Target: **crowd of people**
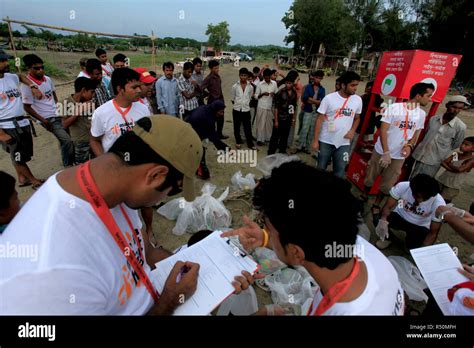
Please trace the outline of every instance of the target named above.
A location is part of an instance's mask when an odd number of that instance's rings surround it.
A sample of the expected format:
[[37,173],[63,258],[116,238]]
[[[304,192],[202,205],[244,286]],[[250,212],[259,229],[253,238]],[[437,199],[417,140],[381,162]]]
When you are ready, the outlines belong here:
[[[45,73],[43,60],[33,53],[22,57],[29,75],[8,73],[8,54],[0,51],[0,141],[11,157],[18,179],[1,171],[0,230],[2,242],[38,245],[41,252],[37,263],[11,258],[2,261],[0,276],[0,314],[171,314],[179,304],[179,294],[189,298],[196,289],[199,265],[190,262],[176,263],[160,295],[150,282],[149,275],[156,262],[170,255],[169,251],[150,243],[154,205],[182,191],[187,201],[194,200],[194,176],[210,179],[203,140],[209,139],[219,151],[228,149],[223,131],[225,104],[218,61],[208,61],[209,73],[205,76],[201,58],[184,63],[180,77],[175,76],[173,62],[164,62],[162,76],[143,68],[131,68],[126,55],[116,54],[111,65],[105,50],[97,49],[96,58],[80,59],[81,70],[74,82],[74,91],[60,104],[53,83]],[[403,315],[406,301],[396,271],[379,249],[386,249],[393,239],[392,229],[405,231],[407,249],[431,245],[436,241],[442,222],[448,223],[472,244],[474,237],[474,219],[470,213],[446,204],[456,197],[474,164],[474,137],[465,137],[466,126],[457,116],[468,103],[464,96],[451,96],[445,113],[431,118],[424,139],[417,144],[427,116],[422,108],[430,103],[434,85],[420,82],[412,85],[408,102],[392,103],[384,107],[382,98],[377,95],[374,110],[368,110],[372,82],[368,82],[363,96],[355,94],[362,77],[350,70],[339,76],[333,93],[323,87],[324,72],[310,72],[308,85],[302,85],[298,72],[292,70],[285,74],[264,66],[238,69],[238,78],[230,90],[235,151],[242,148],[242,127],[247,148],[254,152],[268,146],[267,154],[305,152],[314,154],[317,166],[297,161],[286,163],[273,170],[271,176],[261,179],[254,190],[253,205],[264,216],[264,227],[246,218],[243,227],[223,234],[238,237],[245,248],[270,247],[287,266],[304,266],[320,288],[303,309],[306,315],[335,315],[352,314]],[[25,112],[59,140],[63,169],[45,181],[35,177],[27,165],[33,155],[33,125],[25,116]],[[352,193],[346,172],[352,153],[377,137],[369,162],[364,190],[357,199]],[[378,240],[375,247],[358,235],[362,203],[366,203],[378,177],[381,181],[371,211]],[[327,257],[325,247],[333,243],[344,245],[363,245],[365,253],[363,258],[350,255]],[[15,187],[16,183],[38,190],[21,209]],[[257,276],[245,272],[233,282],[237,294],[249,287]],[[397,183],[406,161],[411,161],[413,169],[408,180]],[[359,139],[367,110],[369,116],[363,139]],[[473,269],[466,265],[463,273],[473,281]],[[177,283],[176,278],[184,267],[186,271]],[[436,176],[442,166],[446,171]]]

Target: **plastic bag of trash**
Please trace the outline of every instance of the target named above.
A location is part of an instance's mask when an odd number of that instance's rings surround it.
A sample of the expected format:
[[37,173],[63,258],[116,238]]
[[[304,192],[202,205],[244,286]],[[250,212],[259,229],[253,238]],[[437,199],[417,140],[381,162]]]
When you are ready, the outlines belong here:
[[271,274],[283,268],[287,267],[286,263],[281,262],[274,251],[270,249],[266,248],[256,248],[252,255],[255,260],[259,263],[260,267],[259,273],[266,275]]
[[291,304],[295,304],[301,306],[306,302],[308,298],[313,298],[316,288],[316,282],[303,267],[298,266],[294,268],[286,268],[279,270],[272,274],[265,277],[265,283],[270,289],[273,303],[281,305],[290,303]]
[[258,169],[265,175],[270,175],[273,168],[279,167],[281,164],[292,161],[301,159],[296,155],[289,156],[285,154],[277,153],[279,154],[275,154],[267,156],[262,160],[261,159],[257,165],[257,169]]
[[188,202],[185,200],[183,200],[183,207],[177,219],[176,225],[172,228],[172,233],[179,236],[184,234],[187,232],[197,232],[203,223],[203,217],[197,211],[194,206],[192,202]]
[[258,309],[258,303],[256,294],[252,286],[248,288],[240,293],[241,294],[231,296],[220,305],[218,310],[216,314],[221,316],[230,314],[240,316],[248,316],[254,314]]
[[388,258],[396,270],[398,274],[399,280],[403,289],[406,293],[410,300],[427,302],[428,298],[427,294],[422,290],[428,287],[422,276],[418,268],[405,258],[400,256],[389,256]]
[[166,218],[170,220],[176,220],[181,213],[185,205],[186,200],[182,197],[180,197],[171,200],[162,206],[156,212],[162,215]]
[[217,230],[230,227],[231,222],[231,216],[230,212],[223,203],[229,192],[229,187],[222,193],[220,197],[216,198],[212,196],[217,186],[207,183],[202,187],[202,195],[196,198],[193,204],[197,214],[201,216],[203,220],[197,220],[198,227],[193,232],[204,229],[213,230]]
[[235,187],[241,190],[247,191],[248,190],[253,190],[256,185],[255,179],[254,178],[254,174],[250,173],[248,173],[244,178],[243,176],[240,170],[239,170],[232,176],[231,181],[234,186]]

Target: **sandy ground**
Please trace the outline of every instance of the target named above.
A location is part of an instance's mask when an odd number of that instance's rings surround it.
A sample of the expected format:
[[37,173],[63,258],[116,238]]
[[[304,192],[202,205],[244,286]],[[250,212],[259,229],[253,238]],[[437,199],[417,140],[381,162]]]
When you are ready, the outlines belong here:
[[[61,166],[59,146],[55,138],[41,127],[36,125],[38,137],[34,139],[34,158],[29,164],[34,174],[40,178],[45,178],[62,169]],[[259,177],[263,174],[248,164],[217,163],[217,152],[211,143],[208,148],[207,160],[211,175],[210,182],[217,185],[215,196],[221,193],[227,186],[231,185],[230,179],[236,171],[241,170],[244,175],[250,172]],[[176,222],[170,221],[155,213],[153,225],[154,236],[158,243],[171,250],[187,242],[191,234],[176,236],[170,232]],[[224,133],[230,137],[226,142],[231,146],[235,145],[233,134],[230,95],[231,86],[238,80],[238,68],[230,65],[223,65],[221,69],[224,95],[228,106],[225,113],[225,120]],[[472,245],[460,238],[449,226],[445,225],[440,232],[437,243],[447,242],[453,247],[458,247],[460,261],[472,263],[474,258]],[[61,54],[61,58],[48,52],[41,52],[42,56],[47,59],[51,58],[60,67],[68,71],[70,75],[74,77],[76,62],[85,54]],[[242,215],[250,213],[251,209],[248,203],[244,201],[232,201],[225,204],[232,213],[232,227],[239,227],[242,223]],[[468,209],[474,197],[474,179],[471,175],[460,195],[454,199],[454,203],[461,208]],[[459,117],[468,125],[467,135],[474,135],[474,112],[463,111]],[[0,151],[0,169],[11,174],[15,173],[6,152]],[[404,255],[409,257],[409,253],[398,243],[394,243],[390,248],[383,252],[387,255]],[[30,187],[17,188],[21,201],[26,201],[34,192]],[[375,234],[369,210],[369,205],[365,206],[364,217],[372,233],[371,239],[375,241]],[[66,97],[73,89],[72,85],[57,87],[57,93],[60,100]],[[270,296],[257,288],[257,292],[260,306],[271,302]],[[334,77],[326,77],[322,83],[328,92],[333,91],[335,79]],[[315,161],[311,156],[304,154],[298,154],[300,158],[310,164],[315,165]],[[259,147],[258,160],[266,156],[267,146]],[[262,66],[263,62],[245,62],[240,65],[250,68],[256,65]],[[201,180],[196,180],[196,189],[200,189],[205,182]],[[330,222],[315,222],[315,229],[319,224],[326,227]],[[308,78],[306,74],[300,74],[303,83],[307,83]],[[365,82],[362,82],[358,90],[359,94],[363,93]],[[444,106],[440,106],[438,113],[446,111]],[[358,195],[358,190],[354,187],[354,193]],[[54,81],[58,84],[62,81]]]

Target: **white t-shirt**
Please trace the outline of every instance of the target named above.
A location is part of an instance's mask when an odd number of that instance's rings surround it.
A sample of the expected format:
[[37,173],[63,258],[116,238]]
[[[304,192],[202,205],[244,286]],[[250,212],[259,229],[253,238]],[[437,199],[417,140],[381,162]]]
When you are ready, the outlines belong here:
[[[346,302],[336,303],[322,315],[403,315],[404,311],[404,293],[398,278],[398,274],[388,259],[377,249],[371,244],[358,235],[355,246],[360,253],[361,259],[366,265],[368,277],[366,287],[359,297],[352,301]],[[315,293],[315,297],[308,299],[302,307],[302,315],[306,315],[313,301],[313,313],[314,313],[323,297],[319,288]]]
[[[426,113],[418,106],[412,110],[408,110],[403,103],[394,103],[387,107],[383,113],[381,121],[390,124],[390,126],[387,132],[388,140],[387,140],[391,158],[394,159],[404,159],[401,153],[403,146],[409,142],[413,137],[415,132],[419,129],[423,129],[425,121]],[[375,146],[375,151],[381,155],[384,153],[381,142],[381,138],[379,137]],[[405,123],[407,111],[408,111],[408,124],[406,127]],[[405,127],[407,138],[404,137]]]
[[409,181],[401,182],[396,185],[389,191],[392,198],[396,199],[398,203],[394,211],[407,221],[418,226],[430,228],[431,221],[440,222],[440,220],[436,218],[435,214],[436,210],[439,206],[446,205],[446,203],[440,194],[436,195],[414,207],[415,200],[412,193]]
[[57,113],[56,102],[55,104],[53,93],[55,90],[54,84],[50,78],[44,75],[45,80],[40,84],[35,83],[34,81],[30,79],[38,88],[43,94],[43,98],[41,99],[34,98],[32,93],[31,88],[23,84],[21,86],[22,99],[24,104],[28,104],[32,105],[33,110],[46,119],[54,117],[57,117]]
[[[143,315],[152,307],[153,300],[142,281],[138,288],[133,277],[133,269],[102,222],[97,216],[89,203],[63,190],[53,175],[26,203],[1,236],[1,243],[7,247],[3,251],[8,252],[10,257],[2,258],[0,264],[0,315]],[[110,210],[116,222],[126,236],[134,253],[138,256],[138,246],[130,233],[136,233],[144,256],[144,246],[141,231],[142,224],[137,211],[124,207],[131,221],[135,231],[131,231],[118,205]],[[19,255],[19,250],[23,250],[22,257],[12,256],[15,249]],[[144,261],[144,268],[148,275],[151,272],[149,266]]]
[[[136,121],[144,117],[151,115],[149,109],[143,104],[139,102],[134,102],[125,117],[127,121],[126,123],[120,113],[119,113],[114,104],[114,100],[110,100],[102,105],[93,112],[91,123],[91,132],[92,136],[97,137],[103,136],[102,139],[102,145],[106,153],[113,144],[120,136],[128,131],[135,126]],[[126,109],[122,108],[120,109],[125,112]]]
[[[24,112],[21,94],[19,88],[19,79],[17,75],[9,73],[5,73],[3,78],[0,78],[0,128],[9,129],[15,128],[15,127],[12,121],[1,122],[2,119],[6,119],[16,117],[23,116]],[[29,125],[29,121],[25,119],[17,122],[21,127]]]
[[[350,96],[348,100],[344,98],[336,91],[325,96],[322,100],[317,112],[326,115],[325,119],[322,124],[319,136],[319,141],[333,145],[337,148],[343,145],[350,145],[350,140],[343,138],[351,128],[353,124],[355,116],[360,114],[362,111],[362,100],[360,96],[356,95]],[[347,102],[343,109],[341,109],[345,102]],[[332,122],[334,126],[330,126]]]
[[112,77],[111,76],[114,70],[113,66],[109,63],[111,62],[107,62],[106,64],[102,64],[102,71],[104,76]]
[[84,71],[81,70],[77,76],[77,78],[82,77],[90,78],[90,75],[89,75]]

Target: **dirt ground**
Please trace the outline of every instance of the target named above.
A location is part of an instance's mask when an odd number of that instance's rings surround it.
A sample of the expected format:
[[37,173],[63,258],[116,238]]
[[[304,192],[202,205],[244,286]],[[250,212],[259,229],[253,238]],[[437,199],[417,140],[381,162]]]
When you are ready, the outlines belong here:
[[[45,178],[62,169],[61,164],[59,146],[57,140],[40,126],[36,126],[38,136],[34,140],[34,158],[29,164],[32,171],[38,178]],[[211,143],[208,148],[207,160],[211,175],[210,182],[218,186],[215,195],[219,195],[226,187],[231,185],[230,179],[236,171],[241,170],[244,176],[250,172],[255,174],[257,178],[263,176],[261,172],[248,164],[217,163],[217,152]],[[226,143],[232,147],[236,144],[233,135],[230,95],[231,86],[238,80],[238,68],[227,64],[221,67],[221,76],[223,83],[223,90],[227,106],[225,114],[225,120],[224,133],[230,137]],[[170,221],[155,213],[153,225],[154,236],[158,243],[171,250],[187,242],[191,234],[176,236],[170,232],[176,222]],[[473,247],[468,242],[462,239],[448,226],[444,224],[438,238],[437,243],[447,242],[453,247],[458,247],[460,261],[465,263],[474,261]],[[78,61],[85,54],[73,53],[61,54],[46,52],[40,52],[41,57],[52,61],[60,68],[67,71],[68,77],[77,74]],[[239,227],[242,223],[242,215],[250,213],[251,208],[247,201],[227,201],[226,206],[232,214],[232,227]],[[474,177],[470,175],[465,187],[454,201],[455,205],[468,210],[470,205],[474,200]],[[459,116],[468,126],[467,135],[474,136],[474,111],[463,111]],[[0,169],[14,175],[14,170],[10,162],[9,156],[4,152],[0,150]],[[387,255],[403,255],[409,258],[409,254],[400,243],[393,243],[391,247],[383,252]],[[57,87],[57,94],[60,101],[73,91],[73,85],[69,85]],[[372,240],[376,240],[369,210],[370,205],[366,205],[364,211],[364,218],[372,233]],[[25,202],[34,192],[30,187],[17,188],[21,200]],[[325,77],[322,83],[328,93],[334,90],[335,77]],[[259,289],[256,288],[260,306],[271,302],[270,296]],[[315,159],[306,154],[297,154],[300,158],[310,164],[315,165]],[[262,66],[265,62],[245,62],[240,65],[251,69],[255,65]],[[258,161],[266,156],[267,146],[259,147]],[[196,189],[200,189],[205,182],[201,180],[196,180]],[[365,86],[365,81],[359,85],[358,94],[362,94]],[[307,74],[300,74],[303,84],[307,83],[308,79]],[[440,106],[438,113],[444,112],[446,107]],[[327,226],[329,222],[320,222],[321,226]],[[358,194],[358,190],[354,187],[354,193]],[[54,79],[56,84],[63,82]],[[108,56],[112,57],[114,53],[110,52]]]

